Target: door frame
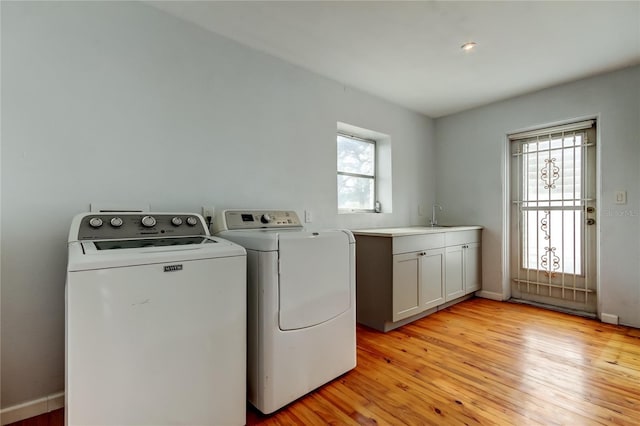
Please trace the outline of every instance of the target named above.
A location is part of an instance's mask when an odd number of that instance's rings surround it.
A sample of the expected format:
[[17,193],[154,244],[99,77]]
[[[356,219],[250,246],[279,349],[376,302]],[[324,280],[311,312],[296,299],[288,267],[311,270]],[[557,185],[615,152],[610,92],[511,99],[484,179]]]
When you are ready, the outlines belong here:
[[596,185],[596,245],[595,250],[596,272],[596,289],[597,293],[596,314],[600,320],[602,308],[601,258],[600,254],[601,244],[601,235],[600,226],[602,206],[602,175],[601,171],[602,157],[601,153],[602,141],[601,134],[602,122],[600,114],[586,115],[549,123],[533,125],[508,131],[502,137],[501,159],[502,187],[502,248],[501,252],[502,270],[502,300],[507,300],[511,298],[511,261],[510,257],[511,197],[511,153],[509,135],[512,134],[565,125],[575,122],[590,120],[596,120],[596,175],[595,179]]

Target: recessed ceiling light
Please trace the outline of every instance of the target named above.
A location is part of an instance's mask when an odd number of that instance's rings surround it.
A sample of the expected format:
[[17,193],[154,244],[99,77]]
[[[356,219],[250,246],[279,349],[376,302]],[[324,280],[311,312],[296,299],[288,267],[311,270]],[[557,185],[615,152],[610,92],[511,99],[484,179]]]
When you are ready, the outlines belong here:
[[477,45],[477,43],[473,42],[466,42],[468,43],[464,43],[461,47],[462,50],[466,51],[470,51],[474,49]]

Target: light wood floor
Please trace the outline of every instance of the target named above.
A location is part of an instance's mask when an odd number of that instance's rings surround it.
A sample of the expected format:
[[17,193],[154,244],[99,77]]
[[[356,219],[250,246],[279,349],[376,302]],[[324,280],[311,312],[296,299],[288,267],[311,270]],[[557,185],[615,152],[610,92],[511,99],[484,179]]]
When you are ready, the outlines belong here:
[[[249,409],[246,421],[252,425],[384,425],[453,425],[457,424],[552,425],[640,425],[640,330],[604,324],[597,321],[544,310],[528,306],[477,299],[472,299],[386,334],[358,326],[358,368],[268,417]],[[36,423],[20,422],[18,426],[59,426],[62,415],[54,413]]]

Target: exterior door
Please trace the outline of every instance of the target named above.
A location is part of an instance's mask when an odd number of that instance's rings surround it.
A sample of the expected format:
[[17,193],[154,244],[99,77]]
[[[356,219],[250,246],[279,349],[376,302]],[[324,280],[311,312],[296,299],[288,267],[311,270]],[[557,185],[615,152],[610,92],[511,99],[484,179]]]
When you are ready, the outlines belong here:
[[596,258],[596,158],[595,121],[589,121],[510,136],[512,158],[511,169],[512,208],[511,213],[511,253],[512,297],[595,314],[597,305]]

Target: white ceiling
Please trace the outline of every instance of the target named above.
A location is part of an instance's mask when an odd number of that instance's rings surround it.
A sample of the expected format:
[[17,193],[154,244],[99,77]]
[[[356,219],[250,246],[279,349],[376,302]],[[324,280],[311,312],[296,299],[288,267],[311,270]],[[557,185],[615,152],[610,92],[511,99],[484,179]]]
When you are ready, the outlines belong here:
[[[442,1],[170,1],[149,1],[153,6],[214,32],[312,71],[434,118],[559,84],[640,63],[640,1],[525,1],[470,1],[464,2]],[[479,44],[473,52],[465,53],[459,47],[469,40]]]

